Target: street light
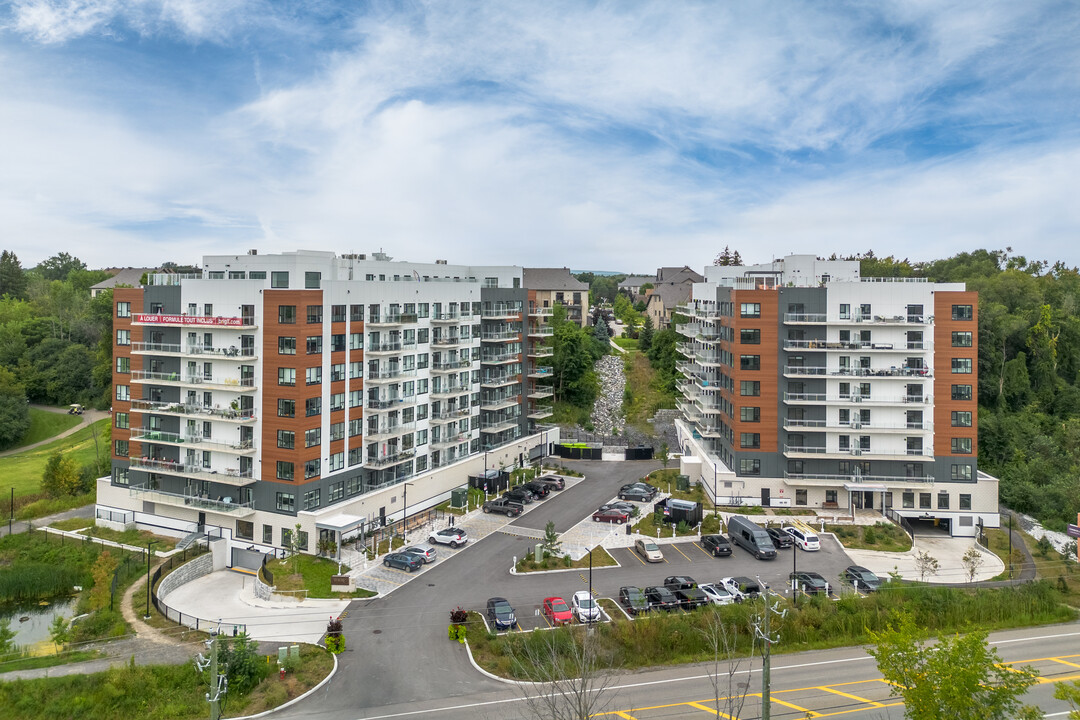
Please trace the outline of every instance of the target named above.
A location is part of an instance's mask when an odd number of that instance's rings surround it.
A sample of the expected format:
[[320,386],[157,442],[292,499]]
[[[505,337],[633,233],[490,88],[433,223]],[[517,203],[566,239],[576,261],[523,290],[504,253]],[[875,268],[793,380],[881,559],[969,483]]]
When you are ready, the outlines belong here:
[[414,483],[406,482],[403,485],[403,519],[402,530],[403,542],[407,542],[407,511],[408,507],[407,498],[407,488]]
[[150,619],[150,596],[151,592],[150,575],[150,561],[152,552],[150,547],[158,541],[150,540],[147,545],[147,570],[146,605],[144,617],[144,621]]

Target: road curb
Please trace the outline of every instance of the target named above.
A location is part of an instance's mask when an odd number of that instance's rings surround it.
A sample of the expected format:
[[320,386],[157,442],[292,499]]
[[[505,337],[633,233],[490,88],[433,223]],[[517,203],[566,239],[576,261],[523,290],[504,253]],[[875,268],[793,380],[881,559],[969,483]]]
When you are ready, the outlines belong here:
[[485,670],[478,665],[473,657],[469,643],[466,637],[464,644],[469,661],[473,668],[480,673],[488,678],[502,683],[521,687],[524,686],[535,686],[543,683],[518,681],[505,678],[496,675]]
[[338,670],[338,660],[336,654],[331,653],[334,663],[332,670],[323,680],[314,687],[301,695],[279,706],[253,715],[237,716],[228,720],[247,720],[264,717],[289,707],[305,699],[320,689],[332,679]]

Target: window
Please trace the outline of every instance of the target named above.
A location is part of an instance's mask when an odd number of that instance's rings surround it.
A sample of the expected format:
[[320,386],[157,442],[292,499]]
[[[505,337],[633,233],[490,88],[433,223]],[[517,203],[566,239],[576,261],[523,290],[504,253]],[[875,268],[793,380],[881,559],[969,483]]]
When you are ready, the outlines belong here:
[[349,437],[356,437],[363,434],[363,430],[362,419],[354,419],[348,421],[348,431]]
[[116,318],[128,318],[131,314],[131,302],[116,302]]
[[342,323],[346,321],[346,306],[342,304],[331,306],[331,322],[338,323]]
[[117,401],[129,401],[130,397],[129,386],[125,385],[116,385],[115,395]]
[[745,318],[759,318],[761,315],[761,308],[760,303],[742,303],[740,306],[740,317]]
[[801,475],[804,471],[804,461],[791,459],[787,463],[787,472],[790,474]]
[[363,405],[363,399],[361,390],[350,390],[349,393],[349,407],[359,407]]
[[942,510],[949,510],[949,496],[947,492],[942,491],[938,493],[937,504],[937,509]]
[[296,320],[296,306],[292,305],[279,305],[278,309],[279,311],[279,324],[295,324]]
[[335,382],[344,381],[346,378],[346,367],[344,363],[340,363],[331,365],[330,372],[330,381]]
[[332,334],[330,338],[330,348],[331,352],[343,352],[346,348],[346,341],[344,332],[339,334]]
[[351,333],[349,337],[349,349],[354,350],[359,350],[363,349],[363,337],[362,333]]
[[319,445],[321,441],[321,428],[316,428],[312,429],[305,430],[305,446],[308,447]]
[[914,509],[914,491],[904,491],[902,495],[902,507],[906,509]]
[[955,321],[969,321],[973,319],[973,305],[952,305],[952,319]]
[[262,541],[264,544],[273,545],[273,526],[264,524],[262,526]]
[[329,472],[333,472],[341,470],[344,468],[344,452],[338,452],[330,455],[329,460]]
[[760,355],[740,355],[740,370],[751,370],[753,371],[760,370]]
[[957,332],[955,331],[951,333],[952,339],[952,347],[973,347],[973,333],[970,331]]
[[760,329],[740,329],[740,344],[760,344],[761,340],[761,333]]
[[320,305],[307,305],[307,324],[320,324],[323,320],[323,307]]
[[967,464],[953,464],[951,467],[950,479],[956,481],[971,481],[972,477],[972,466]]
[[322,367],[310,367],[306,369],[306,384],[311,385],[320,384],[322,381]]
[[835,505],[837,502],[837,490],[825,490],[825,501],[826,503]]
[[740,420],[743,422],[760,422],[760,407],[740,407]]
[[294,478],[294,465],[292,462],[284,461],[276,461],[276,475],[277,479],[292,481]]
[[[348,464],[350,467],[361,464],[362,460],[362,448],[350,448],[348,452]],[[350,480],[350,485],[351,487],[352,480]],[[359,482],[358,477],[356,482]],[[351,491],[350,494],[354,494]]]
[[951,450],[953,454],[971,454],[972,450],[972,442],[971,438],[951,438]]
[[321,414],[321,397],[309,398],[305,400],[305,412],[307,417],[317,416]]
[[333,393],[330,397],[330,411],[339,411],[345,409],[345,393]]
[[970,374],[972,371],[972,359],[968,358],[952,358],[951,362],[952,364],[952,373],[957,374]]
[[271,271],[271,288],[280,289],[284,289],[289,287],[289,273],[286,271]]
[[321,491],[320,488],[304,492],[304,510],[311,510],[317,508],[321,503]]
[[971,510],[971,494],[959,494],[959,510]]
[[[266,280],[266,271],[248,271],[248,278],[251,279]],[[271,540],[266,540],[267,544],[271,542]]]
[[807,490],[803,489],[797,489],[796,491],[795,504],[803,506],[807,505]]
[[919,493],[919,508],[922,509],[927,509],[927,510],[932,508],[932,502],[931,493]]
[[972,385],[951,385],[951,400],[972,400]]
[[125,440],[116,440],[114,443],[114,455],[121,457],[129,457],[129,441]]
[[[361,484],[361,478],[359,475],[351,477],[346,480],[346,491],[349,496],[352,496],[360,493],[362,487]],[[350,465],[353,464],[350,458]]]
[[320,470],[321,460],[317,458],[316,459],[312,459],[305,462],[305,478],[309,479],[320,475]]
[[951,411],[951,423],[952,427],[972,427],[972,412],[968,411]]
[[295,431],[277,430],[277,448],[292,449],[295,447]]
[[363,363],[360,361],[355,361],[350,363],[349,364],[349,378],[354,379],[363,378]]
[[851,319],[851,315],[850,304],[839,304],[839,319],[843,320],[847,320]]
[[421,328],[417,330],[417,344],[425,344],[429,342],[429,328]]
[[740,475],[760,475],[761,471],[760,459],[740,459]]
[[329,430],[329,438],[331,442],[343,440],[345,437],[345,424],[342,420],[342,422],[331,423]]
[[334,483],[329,486],[328,497],[328,502],[332,504],[344,498],[344,481]]
[[116,429],[125,429],[129,428],[129,413],[117,412],[114,416],[113,427]]
[[254,525],[251,521],[236,520],[236,537],[247,540],[253,540],[254,536]]
[[130,373],[130,358],[126,357],[116,357],[116,372],[122,374],[126,374]]
[[281,528],[281,543],[283,547],[290,548],[291,546],[291,539],[292,531],[287,528]]
[[129,346],[131,341],[130,340],[130,330],[121,329],[116,331],[116,345],[121,346]]
[[321,272],[310,272],[305,272],[305,288],[310,289],[319,289],[321,285]]
[[[295,495],[291,493],[286,493],[278,492],[276,495],[276,508],[278,511],[295,512]],[[288,530],[282,528],[282,544],[287,544]]]
[[322,354],[323,340],[321,336],[308,336],[306,339],[306,350],[307,354]]
[[278,368],[278,384],[281,386],[295,386],[296,372],[296,368]]
[[740,396],[760,396],[760,381],[740,381]]
[[277,415],[280,417],[295,417],[295,413],[296,401],[291,399],[282,399],[278,398],[278,410]]
[[278,353],[284,355],[296,355],[296,337],[278,337]]
[[740,448],[760,448],[760,433],[740,433]]

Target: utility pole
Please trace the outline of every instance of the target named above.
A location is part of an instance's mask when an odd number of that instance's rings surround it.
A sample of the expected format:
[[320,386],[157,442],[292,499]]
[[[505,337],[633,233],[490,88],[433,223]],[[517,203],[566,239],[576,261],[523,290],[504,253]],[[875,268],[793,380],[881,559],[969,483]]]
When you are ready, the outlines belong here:
[[215,633],[211,638],[210,643],[211,658],[210,659],[210,688],[211,692],[207,696],[210,706],[210,720],[219,720],[220,716],[220,694],[218,691],[218,651],[217,643],[219,634]]
[[770,617],[774,612],[782,617],[786,616],[786,610],[780,611],[774,606],[769,606],[769,591],[759,576],[757,579],[759,586],[763,588],[763,595],[765,600],[764,615],[760,625],[755,625],[754,629],[757,636],[763,643],[762,656],[762,720],[770,720],[770,694],[771,644],[778,641],[778,638],[772,638]]

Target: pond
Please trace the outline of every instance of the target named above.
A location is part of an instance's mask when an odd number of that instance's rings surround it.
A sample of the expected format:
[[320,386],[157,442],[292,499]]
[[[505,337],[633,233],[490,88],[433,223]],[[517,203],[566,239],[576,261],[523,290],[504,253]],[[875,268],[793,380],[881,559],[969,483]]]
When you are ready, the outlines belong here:
[[44,604],[32,603],[0,606],[0,619],[8,619],[10,629],[15,633],[14,644],[23,648],[45,641],[50,641],[50,627],[55,617],[60,616],[70,619],[74,614],[77,597],[57,598]]

